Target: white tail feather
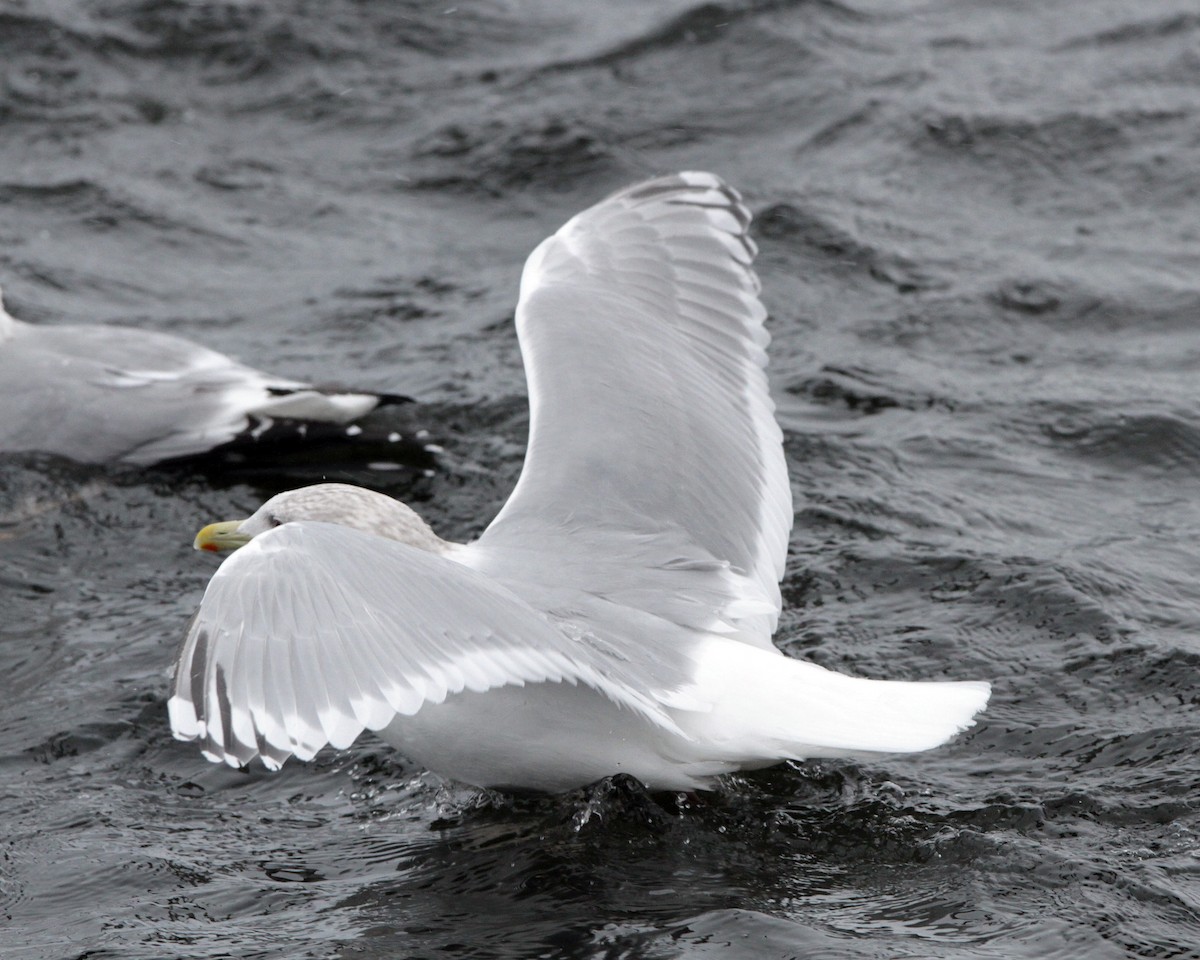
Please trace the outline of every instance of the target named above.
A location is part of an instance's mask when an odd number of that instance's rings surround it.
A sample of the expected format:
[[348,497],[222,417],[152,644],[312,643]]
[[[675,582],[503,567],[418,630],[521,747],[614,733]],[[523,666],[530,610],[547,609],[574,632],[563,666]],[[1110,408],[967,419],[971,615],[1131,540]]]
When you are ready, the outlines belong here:
[[712,709],[704,713],[690,712],[679,715],[679,726],[698,743],[714,748],[723,759],[745,762],[762,759],[860,756],[866,754],[918,752],[936,747],[974,724],[974,716],[986,706],[990,693],[989,683],[968,681],[936,682],[885,681],[851,677],[812,664],[715,637],[703,642],[696,654],[696,692],[712,699]]

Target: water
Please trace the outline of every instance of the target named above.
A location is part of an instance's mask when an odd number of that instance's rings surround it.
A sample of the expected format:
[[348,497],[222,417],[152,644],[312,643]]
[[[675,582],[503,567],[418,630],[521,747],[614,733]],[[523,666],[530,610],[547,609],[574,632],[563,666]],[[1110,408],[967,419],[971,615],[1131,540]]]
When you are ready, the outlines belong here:
[[[35,322],[124,322],[188,335],[278,373],[415,393],[452,466],[434,479],[301,462],[246,474],[125,472],[25,457],[0,460],[0,912],[4,958],[547,957],[1200,957],[1200,478],[1200,100],[1200,19],[1189,2],[825,2],[605,4],[126,0],[0,0],[0,280],[13,313]],[[511,315],[521,261],[540,238],[609,190],[656,172],[712,168],[741,188],[753,209],[774,344],[772,374],[798,508],[778,644],[826,665],[870,676],[992,678],[996,695],[981,726],[945,749],[909,760],[791,765],[735,779],[701,801],[648,798],[620,783],[558,799],[515,799],[443,784],[370,739],[274,776],[213,768],[166,730],[166,671],[214,564],[189,548],[202,522],[246,513],[276,489],[322,478],[360,480],[415,501],[445,537],[467,538],[485,526],[519,472],[528,414]]]

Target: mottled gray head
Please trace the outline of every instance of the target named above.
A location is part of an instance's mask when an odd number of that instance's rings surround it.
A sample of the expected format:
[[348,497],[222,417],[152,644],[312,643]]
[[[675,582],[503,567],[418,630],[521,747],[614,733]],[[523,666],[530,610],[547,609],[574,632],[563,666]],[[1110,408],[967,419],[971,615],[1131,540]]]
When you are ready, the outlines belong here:
[[336,483],[325,483],[283,492],[268,500],[247,519],[210,524],[201,530],[193,542],[196,549],[216,552],[236,549],[260,534],[286,523],[300,521],[317,521],[341,525],[438,553],[444,552],[448,545],[437,536],[423,519],[404,503],[385,495],[356,486]]

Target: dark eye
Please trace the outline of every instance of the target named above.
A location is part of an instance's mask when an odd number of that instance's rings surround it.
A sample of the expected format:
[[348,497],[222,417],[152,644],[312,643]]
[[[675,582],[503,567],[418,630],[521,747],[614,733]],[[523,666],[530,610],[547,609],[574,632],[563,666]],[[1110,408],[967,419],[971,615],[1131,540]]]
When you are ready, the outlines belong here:
[[283,521],[280,520],[276,515],[272,514],[268,514],[267,518],[269,523],[271,527],[277,527],[281,525]]

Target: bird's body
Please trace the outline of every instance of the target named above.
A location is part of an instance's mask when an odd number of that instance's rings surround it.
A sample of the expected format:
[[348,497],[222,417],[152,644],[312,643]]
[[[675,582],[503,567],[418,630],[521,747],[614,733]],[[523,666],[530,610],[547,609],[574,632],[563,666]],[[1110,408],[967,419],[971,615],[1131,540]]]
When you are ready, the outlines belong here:
[[168,334],[117,326],[31,325],[9,315],[0,302],[0,379],[5,412],[0,422],[0,452],[39,451],[91,463],[120,462],[144,466],[170,460],[198,456],[239,440],[250,446],[275,432],[290,439],[311,424],[344,425],[385,403],[406,402],[409,398],[396,395],[321,389],[305,383],[263,373],[214,350]]
[[236,765],[259,757],[273,768],[292,755],[308,759],[327,743],[344,748],[367,728],[437,772],[476,785],[557,791],[623,772],[656,789],[705,789],[722,773],[793,759],[929,750],[970,725],[989,697],[987,683],[886,681],[848,677],[781,654],[772,643],[793,509],[781,442],[765,380],[765,332],[745,208],[736,194],[711,174],[683,173],[627,188],[577,216],[533,252],[522,277],[517,323],[530,389],[531,437],[521,478],[506,505],[478,539],[467,545],[443,542],[403,503],[357,488],[325,484],[277,495],[247,520],[209,526],[196,539],[206,550],[241,546],[213,577],[180,655],[170,710],[175,735],[200,741],[207,757]]
[[755,649],[726,638],[679,636],[679,650],[695,669],[692,688],[685,688],[687,707],[665,710],[676,729],[619,704],[586,684],[534,683],[463,692],[424,706],[411,716],[399,715],[378,734],[405,756],[452,779],[484,786],[559,792],[619,773],[629,774],[656,791],[709,789],[720,774],[772,765],[784,759],[847,758],[928,749],[947,740],[947,716],[968,716],[980,707],[986,691],[978,684],[900,683],[847,677],[806,662]]

